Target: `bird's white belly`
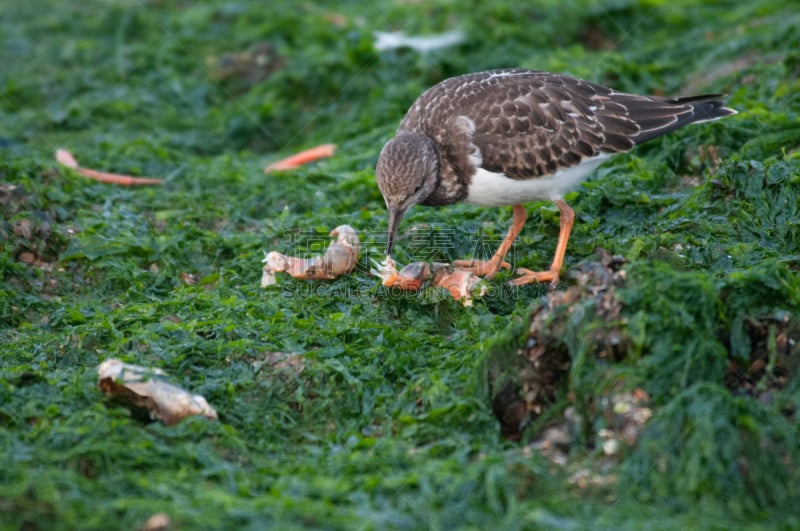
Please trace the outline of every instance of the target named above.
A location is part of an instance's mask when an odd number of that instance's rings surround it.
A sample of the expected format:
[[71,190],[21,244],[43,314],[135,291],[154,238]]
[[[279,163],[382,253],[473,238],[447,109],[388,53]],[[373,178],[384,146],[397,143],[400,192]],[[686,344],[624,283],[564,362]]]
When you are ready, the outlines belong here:
[[551,200],[563,198],[564,194],[577,186],[581,182],[605,160],[612,154],[601,154],[583,161],[579,164],[559,171],[551,175],[522,180],[508,178],[504,174],[491,172],[480,167],[473,176],[465,202],[482,206],[503,206],[514,205],[537,200]]

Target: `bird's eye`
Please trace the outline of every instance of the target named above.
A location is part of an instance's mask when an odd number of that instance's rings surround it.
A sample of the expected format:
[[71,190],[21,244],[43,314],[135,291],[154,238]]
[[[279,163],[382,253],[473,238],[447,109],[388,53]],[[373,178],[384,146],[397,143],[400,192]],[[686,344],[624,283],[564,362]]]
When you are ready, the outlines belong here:
[[422,188],[422,184],[418,184],[413,191],[413,195],[415,195],[420,192]]

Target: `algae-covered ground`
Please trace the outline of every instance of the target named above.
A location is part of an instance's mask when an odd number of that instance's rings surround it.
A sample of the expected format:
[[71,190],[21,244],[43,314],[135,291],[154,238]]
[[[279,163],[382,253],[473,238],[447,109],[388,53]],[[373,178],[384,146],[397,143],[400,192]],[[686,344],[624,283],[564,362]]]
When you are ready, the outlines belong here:
[[[800,436],[797,347],[800,294],[800,16],[796,1],[579,0],[299,2],[293,1],[33,0],[0,6],[0,342],[0,527],[4,529],[136,529],[155,513],[165,513],[178,529],[663,529],[798,528]],[[573,318],[563,333],[574,364],[557,400],[587,416],[609,386],[646,393],[653,415],[636,443],[609,459],[591,438],[575,436],[566,465],[556,464],[528,444],[504,439],[486,388],[487,356],[512,344],[549,287],[504,288],[509,273],[492,281],[489,293],[468,309],[434,288],[418,294],[389,291],[368,273],[368,259],[381,257],[386,210],[373,178],[377,154],[414,98],[427,87],[451,75],[510,65],[568,73],[628,91],[663,94],[726,93],[738,116],[686,128],[611,160],[567,198],[577,213],[566,269],[594,260],[596,246],[627,259],[620,314],[611,322]],[[397,261],[450,260],[489,250],[510,223],[511,210],[456,207],[412,210],[404,220],[396,253]],[[174,382],[206,397],[219,413],[218,422],[195,416],[169,428],[104,397],[97,388],[97,365],[109,357],[164,370]],[[273,288],[259,287],[264,250],[310,257],[325,248],[331,228],[348,222],[363,236],[362,261],[355,273],[334,281],[312,283],[281,276]],[[551,258],[558,230],[555,205],[528,204],[529,220],[510,257],[515,266],[545,268]],[[97,183],[55,163],[55,149],[70,149],[84,167],[165,179],[164,185],[138,188]],[[463,41],[442,49],[375,48],[375,30],[429,36],[460,30]],[[263,174],[263,165],[315,144],[337,143],[336,156],[290,172]],[[614,362],[589,355],[606,328],[625,331],[627,349]]]

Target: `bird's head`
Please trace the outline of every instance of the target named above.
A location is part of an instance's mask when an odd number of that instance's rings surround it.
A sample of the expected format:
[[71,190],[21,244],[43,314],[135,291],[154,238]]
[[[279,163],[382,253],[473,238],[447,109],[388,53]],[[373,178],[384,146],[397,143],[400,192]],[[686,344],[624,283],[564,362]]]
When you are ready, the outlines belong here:
[[376,170],[377,183],[386,203],[389,214],[386,255],[390,256],[400,220],[408,208],[426,200],[436,189],[439,179],[439,157],[433,142],[428,136],[421,133],[413,133],[401,132],[387,143],[382,150],[378,159]]

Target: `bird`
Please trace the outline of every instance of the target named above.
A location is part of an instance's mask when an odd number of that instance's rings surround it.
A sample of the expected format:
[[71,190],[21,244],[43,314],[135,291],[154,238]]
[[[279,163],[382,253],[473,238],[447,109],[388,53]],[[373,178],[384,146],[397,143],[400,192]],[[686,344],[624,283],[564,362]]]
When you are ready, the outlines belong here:
[[574,220],[574,211],[564,200],[564,195],[585,180],[601,163],[640,144],[690,124],[716,120],[738,112],[725,106],[723,93],[674,98],[628,93],[566,75],[529,69],[511,68],[472,73],[445,79],[422,93],[407,111],[396,132],[380,151],[374,173],[388,211],[386,262],[390,262],[400,220],[413,205],[440,206],[461,202],[486,207],[513,206],[512,226],[490,260],[457,260],[453,264],[489,279],[510,265],[504,259],[523,227],[527,217],[525,202],[552,200],[559,210],[560,229],[553,260],[548,270],[517,269],[512,284],[522,285],[534,282],[558,282]]

